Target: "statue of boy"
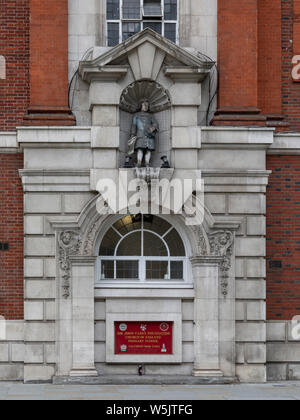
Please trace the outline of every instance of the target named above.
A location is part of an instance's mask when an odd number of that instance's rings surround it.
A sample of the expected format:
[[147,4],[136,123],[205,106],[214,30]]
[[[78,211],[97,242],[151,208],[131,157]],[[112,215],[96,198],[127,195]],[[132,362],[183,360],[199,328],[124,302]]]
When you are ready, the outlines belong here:
[[152,151],[155,151],[155,138],[159,130],[158,122],[149,111],[150,106],[148,100],[141,100],[141,107],[140,111],[136,113],[133,117],[131,132],[131,136],[128,143],[128,154],[129,156],[136,152],[137,152],[137,166],[141,167],[143,158],[145,159],[145,163],[146,167],[149,167],[151,156]]

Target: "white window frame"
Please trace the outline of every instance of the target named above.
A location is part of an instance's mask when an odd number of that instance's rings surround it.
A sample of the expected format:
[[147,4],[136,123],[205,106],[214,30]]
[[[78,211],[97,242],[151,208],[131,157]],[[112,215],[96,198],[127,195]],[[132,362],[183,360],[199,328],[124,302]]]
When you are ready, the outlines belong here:
[[[140,0],[140,19],[129,19],[123,18],[123,0],[120,0],[120,18],[115,20],[110,19],[106,19],[105,31],[106,33],[106,46],[108,46],[108,23],[119,23],[119,43],[122,43],[123,41],[122,22],[130,22],[137,23],[137,22],[141,23],[141,32],[144,28],[143,8],[144,0]],[[161,20],[146,20],[149,22],[160,22],[162,25],[162,36],[165,36],[165,24],[176,24],[176,38],[175,43],[179,45],[179,9],[180,11],[179,4],[180,0],[177,0],[177,20],[164,20],[164,0],[161,0],[162,16]],[[105,0],[105,8],[106,4],[107,0]],[[105,15],[106,17],[106,10]]]
[[[103,233],[98,239],[96,247],[97,256],[95,274],[95,287],[103,288],[104,287],[123,287],[146,288],[150,287],[159,288],[173,287],[176,288],[188,288],[193,287],[193,280],[186,239],[180,233],[176,225],[166,218],[161,215],[156,215],[159,217],[167,221],[171,226],[163,235],[160,235],[155,232],[148,229],[143,229],[143,222],[140,232],[149,232],[157,236],[162,240],[172,229],[176,230],[182,240],[185,251],[185,257],[174,257],[170,256],[169,249],[166,242],[164,241],[166,247],[168,251],[168,256],[164,257],[158,256],[116,256],[117,250],[120,244],[126,237],[135,232],[137,232],[137,230],[129,232],[121,237],[120,233],[113,226],[116,221],[122,219],[125,215],[116,217],[107,225],[103,229]],[[183,279],[175,280],[168,280],[164,279],[154,280],[146,280],[146,261],[168,261],[168,273],[170,277],[170,266],[172,261],[183,261]],[[121,261],[137,261],[139,274],[138,279],[101,279],[102,269],[102,261],[115,261],[114,266],[114,273],[116,274],[116,260]],[[114,256],[99,256],[99,249],[103,239],[110,228],[114,229],[120,236],[120,240],[115,247]],[[142,248],[143,246],[143,237],[142,239]],[[141,252],[143,255],[143,247]]]

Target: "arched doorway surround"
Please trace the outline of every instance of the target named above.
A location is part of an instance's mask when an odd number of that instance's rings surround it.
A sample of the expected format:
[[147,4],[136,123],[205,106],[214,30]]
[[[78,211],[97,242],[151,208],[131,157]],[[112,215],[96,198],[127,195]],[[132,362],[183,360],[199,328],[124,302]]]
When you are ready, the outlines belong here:
[[[235,329],[234,244],[234,232],[239,226],[233,222],[216,223],[206,207],[203,226],[186,226],[183,216],[170,216],[177,227],[181,226],[189,241],[189,258],[193,278],[194,302],[194,376],[218,376],[235,377]],[[98,376],[95,366],[94,331],[94,315],[96,264],[99,247],[99,239],[107,229],[103,229],[114,215],[99,215],[96,204],[100,197],[95,197],[83,210],[77,220],[56,220],[51,223],[56,232],[58,269],[57,282],[57,376]],[[180,350],[170,363],[181,363],[181,355]],[[107,354],[107,363],[114,363],[114,358]],[[70,351],[73,359],[65,357],[66,350]]]

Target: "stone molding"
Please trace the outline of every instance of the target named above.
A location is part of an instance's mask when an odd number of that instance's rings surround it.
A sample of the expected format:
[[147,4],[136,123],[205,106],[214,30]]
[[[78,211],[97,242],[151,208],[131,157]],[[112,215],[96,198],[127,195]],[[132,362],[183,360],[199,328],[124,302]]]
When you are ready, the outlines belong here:
[[65,299],[69,298],[70,294],[71,265],[70,256],[78,254],[80,247],[81,239],[79,233],[75,231],[70,230],[66,230],[58,234],[58,257],[59,265],[61,272],[61,281],[62,295]]

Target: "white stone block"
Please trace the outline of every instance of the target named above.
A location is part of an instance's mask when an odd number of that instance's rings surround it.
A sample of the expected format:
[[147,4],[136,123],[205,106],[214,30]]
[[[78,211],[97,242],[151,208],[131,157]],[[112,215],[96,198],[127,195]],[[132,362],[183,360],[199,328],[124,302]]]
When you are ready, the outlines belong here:
[[106,358],[106,350],[105,343],[95,343],[95,362],[97,363],[101,363],[105,362]]
[[177,105],[201,106],[201,84],[195,83],[183,83],[180,82],[173,84],[169,90],[171,96],[171,100],[173,105]]
[[250,364],[265,363],[266,363],[266,345],[264,344],[246,344],[245,347],[246,362]]
[[236,370],[237,377],[238,377],[241,383],[265,383],[266,381],[266,367],[263,365],[237,365]]
[[[93,108],[92,113],[93,125],[95,126],[110,127],[115,127],[118,125],[119,121],[119,116],[118,107],[114,105],[103,105],[99,106],[95,105]],[[91,136],[92,134],[92,146],[95,141],[98,141],[94,138],[97,137],[98,128],[96,127],[92,127]]]
[[236,363],[239,364],[244,364],[245,362],[244,345],[245,344],[241,344],[237,343],[236,346]]
[[174,152],[174,165],[175,169],[194,169],[198,167],[198,155],[197,150],[181,149],[175,149]]
[[244,259],[242,258],[236,258],[235,261],[235,276],[238,278],[243,278],[245,276],[244,263]]
[[84,169],[90,169],[92,165],[92,154],[90,148],[72,148],[68,147],[64,148],[55,148],[54,146],[51,148],[28,148],[29,152],[27,153],[25,148],[25,167],[28,169],[41,169],[41,161],[43,169],[67,170],[68,169],[72,170],[77,169],[77,170]]
[[172,126],[175,127],[193,126],[197,126],[198,124],[198,108],[194,106],[174,106],[172,112]]
[[268,363],[267,366],[267,380],[271,382],[286,381],[287,379],[287,364],[283,363],[278,363],[274,364],[272,363]]
[[261,194],[230,194],[228,200],[229,198],[229,213],[242,214],[265,214],[266,210],[265,196]]
[[29,258],[24,260],[24,276],[27,277],[43,277],[44,272],[43,265],[43,260],[41,259],[33,259]]
[[204,203],[213,214],[221,214],[226,212],[226,198],[225,194],[216,194],[206,193],[204,196]]
[[55,344],[46,344],[45,347],[45,362],[48,364],[52,363],[56,363],[56,349]]
[[95,341],[101,342],[105,342],[105,338],[106,334],[105,329],[105,322],[97,322],[95,325]]
[[25,283],[25,298],[30,299],[54,299],[55,297],[56,292],[55,287],[55,281],[53,280],[41,280],[43,281],[35,280],[27,280]]
[[291,381],[299,381],[300,379],[300,363],[296,364],[289,364],[288,371],[288,379]]
[[7,322],[6,320],[6,337],[7,341],[23,341],[24,339],[24,321],[12,321],[8,320]]
[[185,363],[190,363],[194,362],[194,343],[183,342],[185,343],[182,344],[182,362]]
[[25,329],[25,341],[32,342],[54,342],[55,340],[55,323],[41,323],[33,322],[31,323],[27,323]]
[[11,361],[14,362],[22,362],[24,361],[25,349],[25,345],[22,343],[12,343],[11,346]]
[[49,301],[45,302],[45,319],[48,321],[55,320],[56,318],[56,306],[55,301]]
[[251,257],[258,256],[264,257],[266,253],[266,251],[265,238],[242,238],[238,237],[237,239],[236,237],[236,256],[247,256]]
[[104,321],[106,317],[106,306],[105,301],[96,301],[95,304],[95,320],[98,321]]
[[1,380],[12,381],[19,381],[23,380],[24,374],[24,368],[23,364],[0,364],[0,376]]
[[254,321],[265,320],[266,318],[266,303],[262,301],[258,301],[260,302],[247,302],[247,320],[250,321]]
[[0,343],[0,362],[8,362],[9,360],[9,345],[6,343]]
[[[231,170],[236,169],[236,172],[252,170],[259,170],[265,167],[265,153],[262,151],[238,149],[238,150],[224,146],[226,145],[221,146],[216,143],[215,147],[206,148],[207,131],[206,133],[204,128],[202,128],[202,147],[200,155],[202,169],[216,169]],[[223,135],[220,132],[220,137]]]
[[83,209],[86,204],[92,199],[94,195],[89,193],[85,193],[77,194],[79,193],[76,193],[72,194],[65,194],[63,198],[63,203],[64,213],[80,213]]
[[287,362],[297,363],[300,359],[300,342],[288,343],[277,343],[267,343],[267,362],[280,362],[282,363]]
[[235,307],[235,315],[236,321],[244,321],[245,319],[245,303],[243,302],[236,302]]
[[106,169],[117,168],[118,166],[117,155],[117,151],[113,149],[103,149],[99,150],[94,150],[93,155],[94,159],[93,168],[96,169]]
[[107,313],[129,313],[127,314],[137,313],[141,314],[146,313],[181,313],[181,299],[134,299],[124,298],[122,299],[107,299],[106,304],[106,309]]
[[187,127],[172,127],[172,147],[178,149],[199,149],[201,146],[201,131],[200,127],[194,127],[191,126]]
[[25,347],[25,355],[24,362],[27,363],[43,363],[44,361],[44,352],[43,345],[41,344],[26,344]]
[[247,323],[242,323],[238,322],[236,325],[236,341],[239,342],[265,342],[266,340],[266,327],[265,323],[253,323],[255,322]]
[[37,381],[51,381],[52,378],[55,372],[53,366],[49,366],[49,365],[45,366],[33,365],[25,365],[24,368],[24,382]]
[[24,251],[26,256],[55,256],[55,242],[54,237],[26,237],[25,240],[25,251]]
[[254,259],[247,259],[246,262],[246,274],[248,278],[265,278],[266,276],[266,262],[264,258],[256,258]]
[[286,323],[284,322],[269,322],[271,321],[267,322],[267,341],[280,341],[285,342],[286,340]]
[[25,320],[31,320],[29,321],[36,320],[43,320],[44,318],[44,304],[43,302],[35,301],[25,301],[24,304],[24,314]]
[[237,280],[236,283],[236,295],[237,299],[259,299],[264,300],[266,296],[266,286],[265,281],[261,280]]
[[43,234],[43,216],[30,216],[26,215],[24,221],[24,233],[27,234]]
[[91,83],[90,88],[90,95],[89,100],[90,110],[95,105],[119,105],[121,93],[121,89],[119,85],[113,82],[98,82],[96,81]]
[[266,233],[266,218],[263,216],[256,216],[258,217],[253,216],[249,217],[247,217],[247,235],[258,235],[256,236],[265,235]]
[[45,275],[46,278],[52,278],[56,277],[56,260],[53,258],[46,258],[48,259],[44,259]]
[[[46,194],[40,193],[38,194],[26,193],[24,199],[24,209],[25,213],[61,213],[61,196],[58,194]],[[42,162],[43,160],[41,156]]]
[[193,342],[194,340],[194,327],[193,322],[183,322],[182,327],[182,341],[185,342]]
[[94,148],[101,148],[99,149],[108,148],[119,148],[120,142],[120,128],[118,127],[109,127],[103,126],[101,127],[92,127],[91,137],[91,147]]

